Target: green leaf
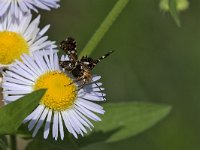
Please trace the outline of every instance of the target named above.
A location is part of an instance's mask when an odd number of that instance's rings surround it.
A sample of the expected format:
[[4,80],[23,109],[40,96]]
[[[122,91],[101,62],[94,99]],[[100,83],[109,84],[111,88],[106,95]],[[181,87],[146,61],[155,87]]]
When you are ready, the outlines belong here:
[[18,128],[21,124],[24,119],[29,115],[38,104],[40,100],[44,94],[46,90],[45,89],[41,89],[41,90],[36,91],[25,96],[16,101],[13,102],[1,108],[0,109],[0,121],[1,119],[0,126],[0,135],[7,134],[12,134],[16,133]]
[[45,150],[64,150],[64,147],[60,146],[55,143],[51,143],[47,141],[41,140],[32,140],[34,141],[30,142],[26,148],[26,150],[34,150],[38,149]]
[[39,149],[44,150],[78,150],[78,148],[75,143],[70,139],[72,138],[64,137],[66,138],[62,141],[60,140],[56,141],[53,139],[51,139],[45,140],[41,138],[35,139],[28,144],[26,148],[26,150],[35,150]]
[[174,0],[170,0],[168,1],[169,5],[169,8],[171,15],[173,18],[178,27],[182,26],[181,25],[178,13],[176,5],[176,1]]
[[114,132],[108,136],[107,137],[106,142],[112,142],[121,140],[127,138],[131,137],[138,134],[151,127],[161,120],[163,118],[170,112],[171,108],[170,106],[166,105],[155,104],[149,103],[139,103],[133,102],[131,103],[120,103],[106,104],[104,107],[106,111],[105,115],[102,116],[102,122],[98,123],[95,123],[95,131],[100,132],[100,131],[105,133]]
[[171,107],[167,105],[163,105],[148,103],[139,103],[133,102],[135,103],[118,103],[108,104],[104,105],[106,112],[102,117],[102,122],[94,123],[94,127],[95,131],[85,137],[81,137],[77,140],[74,140],[74,138],[67,136],[66,135],[64,141],[56,141],[50,138],[48,140],[44,140],[42,136],[43,135],[39,136],[35,139],[28,145],[26,150],[33,150],[38,149],[49,150],[53,149],[62,150],[69,149],[76,150],[83,147],[96,143],[103,142],[108,142],[106,143],[118,141],[138,134],[151,127],[167,115],[171,111]]

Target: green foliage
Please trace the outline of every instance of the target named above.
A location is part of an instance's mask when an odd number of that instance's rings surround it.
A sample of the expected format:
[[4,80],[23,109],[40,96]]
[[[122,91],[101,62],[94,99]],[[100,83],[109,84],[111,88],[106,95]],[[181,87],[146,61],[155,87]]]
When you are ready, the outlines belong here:
[[169,11],[174,20],[178,27],[182,26],[181,25],[181,22],[179,16],[179,12],[186,10],[189,6],[189,4],[188,0],[161,0],[159,5],[161,10],[165,11]]
[[36,139],[29,143],[27,147],[26,146],[26,150],[38,150],[36,149],[45,150],[77,150],[78,148],[73,142],[69,142],[70,139],[66,138],[65,139],[64,141],[46,140],[42,139]]
[[107,111],[105,115],[102,116],[102,123],[95,123],[95,132],[77,140],[76,141],[72,138],[68,136],[65,137],[64,141],[55,141],[51,139],[44,140],[40,137],[34,140],[27,146],[27,150],[31,150],[40,149],[44,150],[48,149],[49,150],[53,149],[62,150],[68,149],[75,150],[95,143],[102,142],[113,142],[121,140],[138,134],[154,125],[169,113],[172,107],[166,105],[162,105],[145,103],[115,103],[113,104],[107,104],[104,106]]
[[120,129],[106,140],[109,142],[112,142],[121,140],[135,135],[153,126],[154,125],[163,118],[170,112],[171,108],[171,107],[167,105],[163,105],[146,103],[141,103],[131,102],[133,103],[129,103],[109,104],[105,105],[106,114],[102,117],[103,123],[99,123],[95,124],[95,130],[98,131],[108,132],[114,129]]
[[[176,4],[176,8],[178,12],[186,10],[189,6],[189,4],[188,0],[174,0]],[[169,0],[161,0],[159,5],[161,10],[165,11],[169,11]]]
[[76,149],[84,147],[95,143],[102,142],[114,142],[128,138],[136,135],[153,126],[163,118],[171,111],[171,107],[167,105],[162,105],[146,103],[138,103],[116,103],[103,105],[107,112],[102,117],[102,122],[94,123],[94,129],[95,131],[85,137],[79,139],[75,141],[70,137],[66,136],[64,141],[60,141],[56,142],[53,139],[43,140],[41,136],[40,138],[36,139],[28,145],[27,150],[42,149],[42,150],[51,149],[65,150],[67,147],[71,149]]
[[[105,115],[102,115],[102,122],[94,123],[95,131],[85,137],[78,140],[76,145],[72,139],[67,137],[64,141],[60,141],[56,142],[51,140],[36,139],[28,145],[27,150],[31,150],[40,149],[44,150],[46,149],[51,150],[56,149],[60,150],[69,149],[78,149],[77,146],[82,147],[95,143],[102,142],[106,143],[119,141],[136,135],[146,130],[154,125],[167,115],[170,111],[172,107],[165,105],[152,104],[144,103],[119,103],[117,104],[107,104],[104,106],[106,110]],[[22,121],[32,110],[38,103],[41,97],[34,100],[34,96],[30,96],[29,102],[25,104],[25,99],[23,104],[17,104],[18,101],[12,103],[15,103],[11,111],[12,104],[10,104],[0,109],[0,119],[5,121],[0,123],[0,133],[3,134],[14,133],[20,125]],[[81,55],[91,54],[95,48],[109,29],[115,20],[127,4],[129,0],[119,0],[110,13],[106,18],[84,49]],[[172,16],[176,23],[179,27],[181,26],[177,4],[175,0],[169,0],[168,2],[169,10]],[[5,137],[3,141],[0,137],[0,148],[2,148],[2,141],[6,146]],[[145,39],[142,38],[142,41],[145,41]],[[150,31],[153,31],[149,28],[149,33]],[[25,106],[21,109],[22,105]],[[135,32],[138,30],[134,30],[134,34]],[[27,109],[23,109],[24,107]],[[6,129],[4,128],[6,125]]]
[[36,91],[25,96],[16,101],[13,102],[7,105],[2,107],[0,110],[0,121],[1,119],[0,126],[0,135],[7,134],[12,134],[16,133],[17,129],[18,129],[22,122],[33,110],[38,104],[40,100],[44,94],[46,90],[42,89],[37,91]]
[[[102,41],[95,50],[92,57],[97,58],[105,51],[115,49],[116,53],[111,57],[104,61],[95,68],[94,72],[102,75],[106,87],[110,102],[145,100],[161,103],[168,103],[173,106],[173,110],[169,117],[147,132],[143,133],[138,136],[118,142],[106,144],[109,145],[109,150],[119,150],[123,149],[138,150],[181,150],[200,149],[199,141],[200,137],[199,127],[200,125],[200,96],[199,92],[200,86],[200,50],[200,45],[199,41],[200,33],[200,13],[198,13],[200,8],[200,0],[188,0],[191,4],[191,9],[183,13],[179,12],[181,16],[182,27],[178,28],[170,16],[158,10],[158,0],[131,0],[123,12],[111,28]],[[61,8],[55,11],[45,12],[45,15],[42,15],[42,21],[44,25],[48,22],[53,24],[51,30],[49,30],[49,36],[59,41],[70,35],[76,38],[78,42],[78,50],[81,50],[95,29],[106,15],[106,14],[117,0],[88,1],[72,0],[62,0]],[[94,150],[106,148],[99,145],[93,148]]]
[[88,42],[83,50],[80,55],[81,58],[81,56],[90,55],[95,48],[107,32],[110,28],[114,22],[120,14],[127,4],[128,4],[129,0],[118,0],[117,2],[107,16],[101,24],[94,34]]
[[[86,138],[84,143],[88,143],[99,141],[100,135],[104,137],[103,140],[106,142],[114,142],[128,138],[136,135],[153,126],[154,125],[163,118],[170,112],[171,108],[170,106],[166,105],[153,104],[147,103],[143,103],[132,102],[128,103],[113,103],[104,105],[104,107],[106,111],[105,115],[102,116],[102,122],[100,123],[96,123],[94,124],[95,128],[95,133],[92,134],[92,136],[87,138],[92,141],[85,142],[88,140]],[[97,131],[98,134],[96,134]]]
[[171,14],[171,15],[173,18],[178,27],[182,26],[181,25],[180,19],[178,13],[176,5],[176,1],[174,0],[169,0],[168,4],[169,2],[169,10]]

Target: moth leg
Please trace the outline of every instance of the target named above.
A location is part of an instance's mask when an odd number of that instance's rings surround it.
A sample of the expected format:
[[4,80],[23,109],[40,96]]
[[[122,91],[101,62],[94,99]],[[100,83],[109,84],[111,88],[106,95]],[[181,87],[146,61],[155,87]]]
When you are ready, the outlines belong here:
[[80,91],[78,90],[82,89],[87,82],[87,81],[84,77],[82,80],[82,83],[77,90]]
[[84,79],[85,78],[82,77],[78,78],[69,84],[70,85],[74,83],[76,83]]

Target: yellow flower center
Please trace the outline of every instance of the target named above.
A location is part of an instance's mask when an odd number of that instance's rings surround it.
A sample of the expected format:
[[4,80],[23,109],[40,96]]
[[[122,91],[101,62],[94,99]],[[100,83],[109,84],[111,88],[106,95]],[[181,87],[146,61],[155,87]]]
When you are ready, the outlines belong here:
[[14,32],[6,31],[2,31],[4,32],[0,32],[0,64],[8,65],[9,64],[13,63],[15,59],[20,59],[20,56],[24,53],[29,53],[29,48],[28,44],[24,38],[19,34]]
[[72,106],[77,96],[77,86],[74,84],[72,79],[65,74],[61,72],[55,71],[51,71],[53,72],[48,72],[38,78],[34,87],[34,90],[43,89],[41,88],[46,88],[47,90],[45,94],[41,100],[40,103],[51,109],[58,111],[61,111],[66,109]]

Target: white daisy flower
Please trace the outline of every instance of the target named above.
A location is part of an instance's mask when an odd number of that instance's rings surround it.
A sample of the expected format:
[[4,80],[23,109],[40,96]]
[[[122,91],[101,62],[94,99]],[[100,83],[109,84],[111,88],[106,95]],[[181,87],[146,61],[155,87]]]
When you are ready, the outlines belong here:
[[48,41],[48,36],[44,36],[44,35],[47,31],[49,29],[50,25],[45,26],[41,31],[39,27],[38,26],[40,22],[40,16],[39,16],[31,22],[32,16],[31,14],[27,14],[25,15],[21,15],[20,19],[19,20],[15,19],[10,15],[6,15],[2,17],[0,17],[0,67],[4,66],[8,66],[12,64],[16,58],[18,60],[23,53],[30,54],[34,51],[39,50],[48,50],[56,48],[57,47],[53,44],[56,42]]
[[32,10],[36,12],[38,12],[37,8],[43,9],[46,10],[51,10],[51,8],[58,8],[60,5],[57,3],[61,0],[0,0],[0,17],[2,16],[9,11],[9,12],[17,18],[18,18],[20,13],[26,13]]
[[105,94],[101,91],[105,89],[99,87],[103,84],[99,82],[100,76],[93,76],[91,83],[85,85],[82,89],[78,90],[78,83],[74,83],[71,76],[64,72],[59,66],[57,53],[51,51],[48,55],[46,51],[38,51],[33,53],[33,56],[31,56],[24,54],[21,58],[23,62],[17,61],[13,66],[9,67],[9,70],[4,73],[3,81],[2,85],[3,89],[3,95],[5,104],[15,101],[21,97],[27,94],[39,89],[46,88],[47,90],[45,94],[37,107],[26,119],[25,117],[24,123],[29,122],[28,127],[29,130],[33,130],[33,138],[44,123],[44,131],[43,135],[45,139],[48,137],[50,130],[52,131],[52,135],[55,140],[57,140],[59,136],[63,141],[64,137],[64,127],[77,139],[79,134],[82,136],[88,132],[87,129],[91,129],[93,126],[89,119],[94,121],[98,121],[102,120],[95,113],[104,114],[103,107],[95,103],[96,102],[104,101]]

